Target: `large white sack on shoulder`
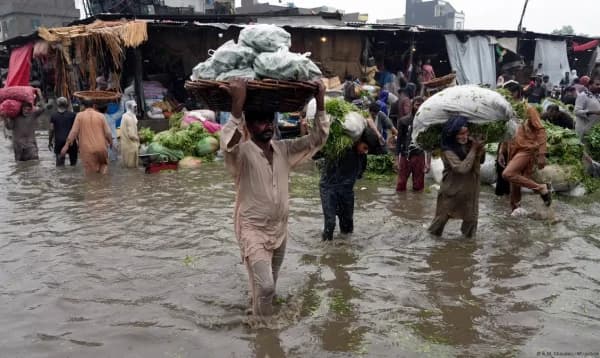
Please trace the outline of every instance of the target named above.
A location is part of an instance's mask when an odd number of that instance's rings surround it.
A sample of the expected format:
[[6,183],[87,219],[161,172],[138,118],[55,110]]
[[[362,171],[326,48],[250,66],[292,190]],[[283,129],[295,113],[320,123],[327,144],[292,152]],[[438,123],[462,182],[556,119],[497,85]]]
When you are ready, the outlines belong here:
[[431,175],[435,182],[439,184],[442,182],[443,176],[443,171],[444,167],[443,162],[441,158],[432,158],[431,161],[430,171]]
[[342,125],[348,135],[354,140],[358,140],[362,135],[367,125],[366,119],[364,118],[362,114],[355,112],[350,112],[344,117],[344,121],[343,125]]
[[424,131],[430,126],[436,124],[443,124],[453,115],[461,115],[467,117],[470,123],[479,124],[483,124],[498,121],[507,121],[515,116],[512,106],[502,95],[492,90],[471,85],[465,85],[447,88],[427,99],[421,106],[414,119],[412,139],[415,143],[419,134]]
[[480,170],[480,183],[485,184],[491,185],[496,183],[497,179],[496,164],[496,160],[495,156],[489,155],[491,154],[486,153],[485,162],[481,165]]
[[571,172],[576,169],[569,166],[562,166],[554,164],[550,165],[547,165],[544,169],[535,171],[532,176],[533,180],[539,183],[551,183],[554,191],[559,192],[566,192],[575,188],[579,183],[573,180]]
[[238,38],[238,42],[244,45],[252,48],[259,53],[264,52],[274,52],[281,48],[289,49],[291,46],[291,35],[286,31],[278,26],[265,24],[249,25],[241,30]]

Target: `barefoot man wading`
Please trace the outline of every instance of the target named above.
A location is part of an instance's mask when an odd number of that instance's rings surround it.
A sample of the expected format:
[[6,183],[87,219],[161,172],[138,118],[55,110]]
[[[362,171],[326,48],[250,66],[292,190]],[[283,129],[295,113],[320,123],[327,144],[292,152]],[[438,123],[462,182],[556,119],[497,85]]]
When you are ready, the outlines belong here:
[[[274,130],[273,123],[274,113],[270,112],[243,111],[246,95],[246,81],[236,80],[224,87],[230,93],[232,100],[231,118],[221,131],[221,147],[224,153],[226,167],[234,178],[236,189],[236,202],[234,216],[235,233],[241,250],[242,258],[248,272],[253,314],[260,317],[272,315],[272,302],[279,270],[283,261],[286,246],[289,206],[288,183],[290,170],[303,161],[312,157],[326,142],[329,130],[329,123],[324,114],[324,86],[319,81],[319,92],[316,98],[317,112],[315,123],[309,135],[294,140],[272,140]],[[248,133],[250,138],[244,139],[244,133]]]

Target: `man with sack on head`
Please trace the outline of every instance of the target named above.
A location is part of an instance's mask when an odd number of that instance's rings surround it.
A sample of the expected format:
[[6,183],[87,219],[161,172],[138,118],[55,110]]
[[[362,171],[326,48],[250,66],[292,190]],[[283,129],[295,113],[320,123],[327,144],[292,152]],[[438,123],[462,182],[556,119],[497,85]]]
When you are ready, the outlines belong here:
[[272,303],[279,270],[283,261],[287,237],[288,208],[289,197],[288,186],[290,171],[297,165],[313,156],[326,142],[329,131],[329,122],[326,118],[324,110],[324,86],[319,81],[319,91],[316,97],[317,111],[315,122],[307,136],[290,140],[273,140],[274,127],[273,120],[274,113],[269,112],[243,111],[246,98],[246,81],[237,79],[222,87],[231,94],[232,102],[231,117],[221,131],[221,147],[224,153],[226,167],[235,180],[236,192],[236,201],[234,215],[235,232],[248,273],[253,313],[260,317],[272,315]]

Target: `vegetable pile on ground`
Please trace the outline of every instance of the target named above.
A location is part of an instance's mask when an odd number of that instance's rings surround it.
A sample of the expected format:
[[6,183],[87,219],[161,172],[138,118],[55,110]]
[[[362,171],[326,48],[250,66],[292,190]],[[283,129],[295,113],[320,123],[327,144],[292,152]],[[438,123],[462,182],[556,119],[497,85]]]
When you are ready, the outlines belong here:
[[586,147],[587,151],[594,161],[600,162],[600,124],[596,125],[586,134],[585,139]]
[[149,143],[153,141],[155,134],[155,133],[152,129],[148,127],[145,127],[140,129],[138,135],[139,135],[139,139],[141,144]]
[[563,128],[544,121],[543,122],[547,136],[548,166],[540,172],[545,173],[541,178],[547,181],[551,179],[574,184],[582,183],[589,194],[600,189],[600,180],[587,175],[582,160],[584,148],[573,130]]
[[367,155],[367,166],[365,172],[365,178],[374,180],[378,179],[389,178],[396,175],[394,168],[394,155],[390,154],[383,155]]
[[154,137],[153,143],[157,143],[166,148],[172,150],[180,151],[186,156],[196,156],[201,157],[205,160],[212,160],[214,155],[219,148],[219,141],[217,136],[209,134],[204,128],[201,123],[192,123],[188,128],[180,129],[174,127],[166,131],[157,133]]
[[347,102],[342,98],[334,98],[327,100],[325,106],[326,112],[330,117],[331,123],[329,135],[326,143],[321,151],[328,160],[334,160],[340,157],[347,149],[352,147],[353,141],[346,133],[344,127],[343,129],[344,117],[351,112],[357,112],[360,110],[354,105]]

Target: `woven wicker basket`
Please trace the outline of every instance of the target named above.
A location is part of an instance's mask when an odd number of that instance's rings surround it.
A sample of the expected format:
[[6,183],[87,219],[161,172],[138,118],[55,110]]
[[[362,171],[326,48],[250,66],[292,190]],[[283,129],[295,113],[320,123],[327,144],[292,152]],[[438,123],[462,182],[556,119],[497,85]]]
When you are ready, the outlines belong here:
[[122,95],[121,93],[108,91],[103,91],[97,90],[99,91],[79,91],[72,94],[79,99],[86,100],[90,100],[95,103],[100,104],[104,104],[118,102]]
[[445,76],[433,79],[433,80],[426,82],[423,83],[423,86],[427,88],[436,88],[450,85],[454,82],[456,78],[456,74],[451,73]]
[[[244,109],[254,111],[285,112],[290,112],[301,111],[306,104],[318,91],[318,85],[310,82],[270,80],[266,79],[267,80],[257,81],[252,80],[247,82],[247,95]],[[220,86],[228,83],[224,81],[206,80],[198,80],[196,81],[186,81],[185,86],[186,90],[193,95],[200,101],[206,103],[211,110],[226,111],[231,111],[231,98],[227,91],[223,90]]]

